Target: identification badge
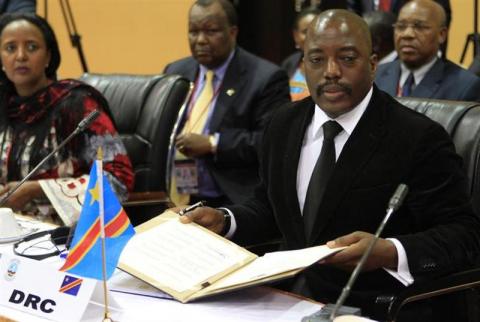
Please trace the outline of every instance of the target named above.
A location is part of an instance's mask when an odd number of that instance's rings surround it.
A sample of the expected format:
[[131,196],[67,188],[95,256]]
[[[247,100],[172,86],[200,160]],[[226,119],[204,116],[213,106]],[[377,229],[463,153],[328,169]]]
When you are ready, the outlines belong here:
[[195,160],[188,159],[186,160],[175,160],[174,167],[174,172],[176,180],[177,190],[178,194],[198,194],[198,181],[197,166]]

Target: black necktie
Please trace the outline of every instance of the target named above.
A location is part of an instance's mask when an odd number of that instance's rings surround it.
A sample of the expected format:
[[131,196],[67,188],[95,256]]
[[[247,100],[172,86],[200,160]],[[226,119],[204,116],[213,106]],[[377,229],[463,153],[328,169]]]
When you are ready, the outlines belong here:
[[342,130],[342,128],[336,121],[328,121],[323,124],[324,137],[321,151],[312,173],[308,187],[303,212],[305,230],[307,238],[309,238],[321,203],[326,186],[334,168],[336,159],[334,139]]
[[408,77],[403,85],[402,90],[402,97],[406,97],[410,96],[414,86],[415,82],[415,81],[413,73],[410,73]]

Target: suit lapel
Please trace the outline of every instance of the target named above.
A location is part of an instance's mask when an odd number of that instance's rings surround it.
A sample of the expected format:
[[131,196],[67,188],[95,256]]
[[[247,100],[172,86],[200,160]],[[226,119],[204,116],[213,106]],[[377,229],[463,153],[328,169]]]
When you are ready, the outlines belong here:
[[428,71],[422,80],[414,90],[410,96],[417,97],[431,98],[438,89],[440,85],[443,78],[444,63],[441,59],[437,59],[437,61],[433,64],[432,68]]
[[214,111],[211,119],[209,128],[211,133],[218,131],[220,125],[227,111],[231,109],[235,101],[239,96],[241,90],[245,84],[246,78],[246,71],[242,64],[242,49],[237,48],[224,76],[223,82],[219,89],[219,92]]
[[289,130],[287,139],[285,143],[285,158],[284,167],[282,170],[286,177],[284,186],[285,190],[284,196],[287,198],[288,212],[286,229],[290,229],[294,229],[296,233],[301,235],[304,242],[306,241],[304,228],[301,210],[299,205],[296,186],[297,186],[297,172],[304,136],[307,128],[311,121],[315,107],[314,102],[310,99],[306,99],[301,104],[293,107],[299,111],[296,117],[293,117],[289,126]]
[[388,68],[384,70],[383,75],[379,81],[382,83],[382,89],[389,94],[393,96],[397,95],[398,84],[400,76],[400,64],[398,60],[397,60],[392,63],[391,68]]
[[195,82],[199,69],[199,65],[196,60],[190,57],[190,58],[185,65],[184,69],[180,72],[181,74],[192,82]]
[[317,215],[312,234],[308,244],[313,244],[330,220],[340,202],[348,202],[343,199],[358,175],[369,160],[374,152],[377,148],[380,141],[385,132],[385,102],[383,102],[379,92],[374,85],[374,91],[370,102],[366,110],[345,145],[336,163],[335,169],[329,182]]

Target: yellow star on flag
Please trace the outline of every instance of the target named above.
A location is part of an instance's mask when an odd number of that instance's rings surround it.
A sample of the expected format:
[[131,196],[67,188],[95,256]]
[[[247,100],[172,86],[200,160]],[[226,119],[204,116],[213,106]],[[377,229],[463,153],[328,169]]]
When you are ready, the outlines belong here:
[[95,184],[94,188],[89,190],[90,193],[92,197],[90,206],[91,205],[96,201],[99,201],[99,185],[98,180]]

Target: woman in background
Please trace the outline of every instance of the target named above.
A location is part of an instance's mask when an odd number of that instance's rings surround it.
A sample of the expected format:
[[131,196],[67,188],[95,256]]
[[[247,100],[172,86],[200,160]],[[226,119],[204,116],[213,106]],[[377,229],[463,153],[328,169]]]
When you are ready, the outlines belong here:
[[284,60],[281,65],[287,72],[290,80],[290,92],[292,101],[300,100],[310,95],[309,91],[306,84],[303,60],[304,43],[309,24],[313,21],[313,19],[321,12],[317,9],[313,8],[307,8],[298,13],[295,19],[293,29],[293,37],[297,51]]
[[[57,178],[76,178],[78,185],[84,185],[85,179],[82,175],[87,174],[100,146],[103,150],[104,170],[114,190],[121,199],[126,198],[128,192],[133,186],[133,171],[125,149],[117,134],[115,127],[109,115],[108,104],[100,93],[88,85],[73,79],[56,80],[56,72],[61,60],[57,41],[53,30],[44,19],[33,14],[15,13],[3,15],[0,19],[0,55],[1,61],[0,84],[0,179],[4,186],[0,191],[0,196],[7,192],[70,134],[74,131],[80,121],[92,111],[98,110],[101,114],[87,129],[78,135],[64,147],[11,196],[5,205],[16,210],[25,210],[27,204],[34,199],[46,197],[41,182]],[[74,179],[66,188],[73,188],[76,184]]]

